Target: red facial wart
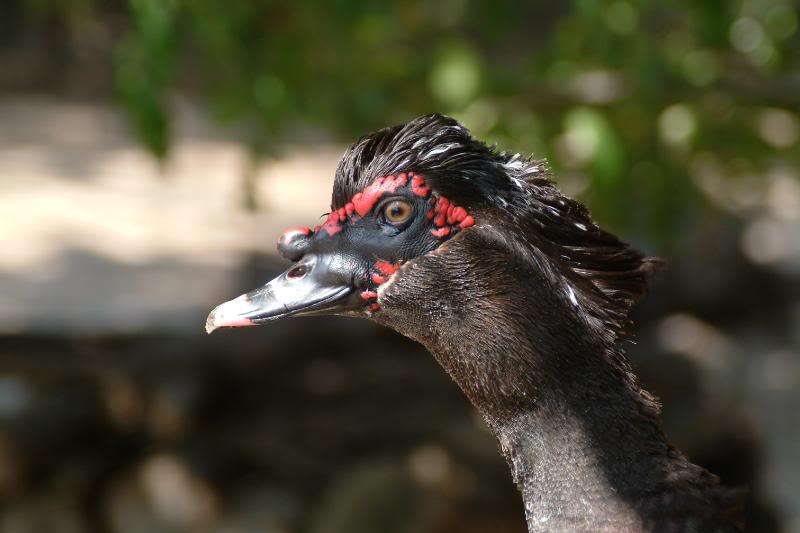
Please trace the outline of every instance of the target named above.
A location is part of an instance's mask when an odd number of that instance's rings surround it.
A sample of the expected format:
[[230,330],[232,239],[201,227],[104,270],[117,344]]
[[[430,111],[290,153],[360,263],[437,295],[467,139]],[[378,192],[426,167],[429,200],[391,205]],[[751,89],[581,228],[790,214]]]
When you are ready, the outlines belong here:
[[[377,272],[371,274],[371,278],[372,282],[379,286],[386,282],[389,277],[400,268],[401,263],[392,263],[382,260],[378,260],[373,265]],[[378,297],[377,292],[370,290],[366,290],[361,293],[361,297],[366,300],[374,299]],[[374,303],[368,308],[373,312],[380,309],[380,304]]]
[[430,193],[430,188],[425,185],[425,181],[421,176],[411,173],[412,179],[412,192],[416,195],[422,197],[427,197]]
[[401,173],[396,176],[387,176],[377,178],[361,192],[354,195],[352,201],[356,212],[362,217],[366,216],[385,193],[393,193],[400,187],[405,186],[408,182],[408,178],[406,173]]
[[434,198],[434,203],[427,215],[428,220],[432,220],[438,228],[431,230],[432,235],[438,238],[446,237],[460,229],[465,229],[474,225],[474,218],[462,207],[454,205],[445,197]]

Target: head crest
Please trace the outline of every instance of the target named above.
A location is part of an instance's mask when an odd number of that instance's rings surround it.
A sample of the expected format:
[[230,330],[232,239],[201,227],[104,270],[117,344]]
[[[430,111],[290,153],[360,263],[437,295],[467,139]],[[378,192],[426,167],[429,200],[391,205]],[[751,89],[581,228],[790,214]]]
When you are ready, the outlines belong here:
[[417,118],[405,124],[384,128],[361,138],[346,151],[337,167],[332,202],[333,209],[341,208],[351,197],[369,185],[377,177],[412,171],[423,175],[434,192],[455,200],[460,204],[483,212],[480,219],[495,219],[506,239],[533,252],[561,277],[570,296],[591,320],[615,337],[624,329],[631,306],[645,292],[647,276],[661,266],[660,259],[646,257],[595,224],[586,208],[580,203],[563,195],[549,179],[549,172],[544,162],[505,152],[499,152],[471,136],[468,130],[454,119],[440,114],[432,114]]

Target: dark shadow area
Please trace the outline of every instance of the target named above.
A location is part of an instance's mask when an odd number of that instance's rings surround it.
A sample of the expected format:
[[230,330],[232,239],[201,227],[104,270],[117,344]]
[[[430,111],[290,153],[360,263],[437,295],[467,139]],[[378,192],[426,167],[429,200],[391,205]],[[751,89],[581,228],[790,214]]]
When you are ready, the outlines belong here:
[[[266,523],[288,531],[408,531],[437,532],[524,531],[520,500],[494,441],[456,386],[420,346],[388,330],[354,319],[300,318],[206,336],[200,332],[207,309],[181,310],[179,320],[197,322],[196,335],[142,333],[93,336],[17,334],[0,340],[0,490],[3,524],[23,532],[64,522],[86,531],[191,531],[202,524],[259,529]],[[719,474],[726,485],[749,485],[748,513],[749,531],[776,530],[776,516],[760,479],[764,441],[757,420],[745,405],[747,385],[736,381],[721,384],[703,360],[664,349],[663,340],[664,316],[681,309],[701,308],[692,285],[681,276],[686,266],[677,259],[637,310],[636,342],[627,349],[646,387],[662,399],[664,426],[671,440],[693,460]],[[705,296],[726,305],[704,307],[702,317],[731,336],[724,374],[740,374],[757,351],[747,353],[748,331],[771,328],[780,339],[789,323],[781,320],[795,305],[793,284],[765,276],[758,284],[765,306],[748,305],[753,295],[749,288],[758,271],[725,277]],[[285,268],[285,262],[267,255],[250,257],[231,294],[254,288]],[[38,288],[44,296],[77,272],[66,269],[63,277]],[[731,269],[745,268],[734,250],[723,250]],[[702,269],[693,268],[696,277],[706,275]]]
[[[189,527],[195,519],[217,524],[253,520],[299,531],[323,531],[313,526],[332,513],[353,526],[339,531],[399,531],[418,522],[423,531],[523,531],[517,495],[491,437],[480,426],[459,391],[420,348],[385,331],[352,320],[301,319],[271,328],[201,337],[139,336],[83,339],[15,337],[2,340],[3,379],[0,387],[3,518],[25,524],[52,524],[68,519],[93,531],[128,530],[150,523],[150,531],[169,530],[172,520]],[[386,526],[386,514],[377,512],[373,522],[366,522],[360,505],[370,503],[396,516],[397,529]],[[166,484],[168,493],[161,495],[153,480]],[[182,501],[176,510],[168,507],[174,498]],[[38,511],[54,507],[45,518]],[[142,517],[129,516],[136,508]]]

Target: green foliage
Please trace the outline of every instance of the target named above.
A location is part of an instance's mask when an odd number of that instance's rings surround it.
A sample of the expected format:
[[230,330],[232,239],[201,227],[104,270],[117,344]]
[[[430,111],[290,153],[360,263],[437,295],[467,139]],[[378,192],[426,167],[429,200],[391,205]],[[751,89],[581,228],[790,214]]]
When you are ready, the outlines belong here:
[[116,86],[133,122],[136,132],[149,149],[161,159],[166,155],[169,141],[168,109],[166,91],[172,79],[175,67],[177,10],[178,0],[129,0],[133,25],[132,31],[119,43],[116,56]]
[[[372,129],[436,110],[456,115],[478,135],[508,148],[548,158],[559,180],[574,193],[582,193],[602,222],[641,238],[666,243],[708,201],[725,211],[726,200],[715,180],[734,181],[745,175],[764,175],[781,166],[797,170],[800,163],[798,110],[800,106],[798,8],[791,0],[576,0],[566,3],[462,0],[383,2],[356,0],[285,2],[274,0],[130,0],[124,5],[128,23],[115,55],[116,87],[143,142],[159,157],[165,157],[171,140],[169,94],[174,91],[188,92],[204,103],[220,124],[236,125],[257,154],[268,152],[297,124],[320,127],[345,142]],[[36,10],[73,8],[87,18],[100,8],[92,1],[27,0]]]

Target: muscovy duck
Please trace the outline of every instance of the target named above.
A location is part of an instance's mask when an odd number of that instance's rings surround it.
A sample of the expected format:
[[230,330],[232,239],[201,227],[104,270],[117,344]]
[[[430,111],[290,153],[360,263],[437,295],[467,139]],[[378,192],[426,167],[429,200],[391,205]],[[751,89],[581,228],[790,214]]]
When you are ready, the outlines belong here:
[[599,227],[582,204],[561,194],[550,180],[546,163],[487,147],[454,119],[435,113],[367,135],[347,149],[336,170],[331,211],[323,225],[289,229],[277,240],[280,253],[295,264],[264,286],[215,308],[208,317],[206,329],[260,324],[291,316],[330,314],[364,317],[389,327],[423,344],[463,390],[495,435],[523,497],[529,531],[735,531],[739,525],[736,493],[721,487],[716,476],[690,462],[666,440],[658,422],[659,404],[640,384],[620,346],[631,306],[643,293],[649,273],[657,269],[661,261],[644,256]]

